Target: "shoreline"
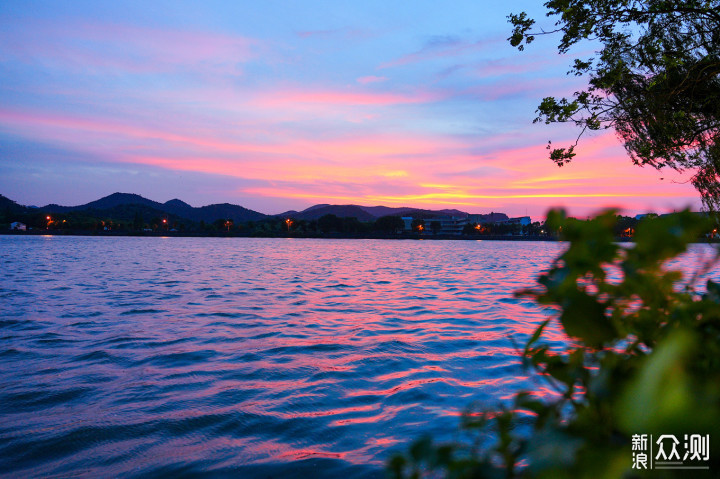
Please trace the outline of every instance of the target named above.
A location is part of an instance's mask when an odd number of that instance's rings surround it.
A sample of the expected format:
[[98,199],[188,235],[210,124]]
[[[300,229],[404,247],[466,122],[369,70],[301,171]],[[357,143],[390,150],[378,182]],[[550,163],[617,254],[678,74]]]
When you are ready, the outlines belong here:
[[307,239],[371,239],[394,240],[453,240],[470,241],[475,240],[510,241],[548,241],[552,242],[559,241],[557,237],[545,236],[519,236],[491,235],[440,235],[411,233],[391,234],[347,234],[343,233],[309,234],[305,233],[299,234],[270,234],[264,235],[236,233],[221,233],[173,232],[143,232],[113,231],[63,231],[33,230],[31,231],[1,231],[0,235],[11,236],[82,236],[105,237],[151,237],[164,238],[181,237],[214,238],[284,238]]
[[[370,239],[385,240],[416,240],[449,241],[485,241],[552,242],[565,241],[556,237],[548,236],[494,235],[440,235],[411,233],[391,234],[347,234],[339,233],[317,234],[270,234],[264,235],[236,233],[222,233],[212,234],[192,232],[139,232],[117,231],[61,231],[34,230],[30,231],[1,231],[0,235],[9,236],[75,236],[108,237],[187,238],[275,238],[298,239],[325,239],[358,240]],[[715,244],[720,243],[720,238],[699,239],[693,242],[697,244]],[[633,238],[616,237],[614,242],[634,242]]]

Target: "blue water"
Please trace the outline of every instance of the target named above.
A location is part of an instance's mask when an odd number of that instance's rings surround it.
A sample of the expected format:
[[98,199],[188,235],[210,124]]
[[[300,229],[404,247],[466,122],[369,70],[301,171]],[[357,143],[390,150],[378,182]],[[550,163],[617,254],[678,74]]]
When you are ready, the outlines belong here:
[[548,313],[528,301],[512,297],[515,290],[533,285],[534,279],[564,247],[560,243],[208,238],[30,237],[0,235],[0,474],[23,477],[47,476],[132,477],[211,475],[241,477],[382,477],[384,460],[424,433],[451,440],[457,432],[458,416],[473,400],[491,404],[507,399],[516,389],[537,385],[520,368],[510,335],[521,342]]

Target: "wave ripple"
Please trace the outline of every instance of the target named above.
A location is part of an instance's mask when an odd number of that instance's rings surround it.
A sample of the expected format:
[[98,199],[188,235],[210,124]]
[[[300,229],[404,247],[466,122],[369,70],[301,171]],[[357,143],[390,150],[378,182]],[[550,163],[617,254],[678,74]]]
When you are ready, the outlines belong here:
[[547,314],[533,304],[512,298],[513,291],[530,285],[563,246],[556,243],[289,240],[283,239],[26,237],[0,237],[2,312],[0,331],[0,471],[14,475],[149,476],[209,474],[254,477],[382,477],[382,465],[388,454],[425,432],[450,440],[457,424],[457,415],[472,401],[495,402],[528,384],[509,337],[522,341]]

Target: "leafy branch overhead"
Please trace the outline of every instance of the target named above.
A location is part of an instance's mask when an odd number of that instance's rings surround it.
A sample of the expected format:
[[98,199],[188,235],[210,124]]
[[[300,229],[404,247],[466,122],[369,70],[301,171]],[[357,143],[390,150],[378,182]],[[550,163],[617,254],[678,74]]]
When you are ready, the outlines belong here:
[[[720,209],[720,3],[716,0],[589,0],[552,0],[545,3],[548,17],[557,18],[553,29],[536,31],[536,22],[525,13],[509,15],[513,28],[510,44],[522,50],[540,35],[559,34],[558,52],[565,54],[576,44],[586,41],[601,47],[591,58],[575,58],[569,74],[588,77],[587,89],[573,93],[571,98],[544,97],[538,108],[535,122],[554,123],[573,123],[580,129],[578,140],[587,130],[615,129],[634,164],[693,171],[692,183],[701,194],[706,207],[716,210]],[[554,148],[549,145],[551,159],[561,166],[576,156],[576,143],[566,148]]]

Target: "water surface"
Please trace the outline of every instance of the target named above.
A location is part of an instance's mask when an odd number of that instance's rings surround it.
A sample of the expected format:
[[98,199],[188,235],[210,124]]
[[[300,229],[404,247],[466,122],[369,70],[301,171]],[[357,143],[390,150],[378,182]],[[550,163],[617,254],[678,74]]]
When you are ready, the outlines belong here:
[[507,398],[520,388],[537,386],[520,368],[510,335],[522,341],[548,313],[530,302],[512,297],[515,290],[533,285],[535,278],[564,247],[559,243],[210,238],[42,237],[0,236],[0,471],[17,476],[74,475],[86,476],[237,475],[264,477],[380,477],[387,456],[426,432],[450,440],[457,429],[458,416],[472,400],[492,404]]

